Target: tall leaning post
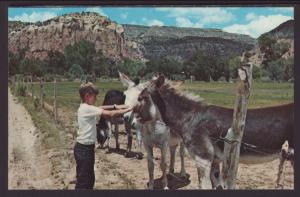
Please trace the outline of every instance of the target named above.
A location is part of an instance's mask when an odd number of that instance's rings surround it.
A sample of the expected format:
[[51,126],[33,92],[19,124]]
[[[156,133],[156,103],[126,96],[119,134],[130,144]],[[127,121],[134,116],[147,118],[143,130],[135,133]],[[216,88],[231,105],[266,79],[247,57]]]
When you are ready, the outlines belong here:
[[252,66],[254,65],[248,63],[249,53],[243,53],[241,60],[242,64],[238,70],[238,73],[240,80],[238,83],[237,88],[236,98],[234,106],[233,118],[232,125],[229,129],[225,138],[224,151],[224,156],[222,172],[224,183],[225,189],[235,189],[236,185],[236,179],[238,170],[240,155],[240,150],[241,142],[244,132],[246,116],[247,111],[248,101],[252,84]]

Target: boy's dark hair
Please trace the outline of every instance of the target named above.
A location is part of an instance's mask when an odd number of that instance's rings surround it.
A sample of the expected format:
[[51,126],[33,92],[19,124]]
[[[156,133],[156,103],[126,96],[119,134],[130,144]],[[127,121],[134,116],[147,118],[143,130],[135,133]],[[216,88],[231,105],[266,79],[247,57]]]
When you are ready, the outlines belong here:
[[97,95],[99,92],[98,90],[93,83],[89,82],[85,84],[83,84],[81,85],[79,91],[80,96],[82,101],[84,102],[84,98],[86,94],[93,94]]

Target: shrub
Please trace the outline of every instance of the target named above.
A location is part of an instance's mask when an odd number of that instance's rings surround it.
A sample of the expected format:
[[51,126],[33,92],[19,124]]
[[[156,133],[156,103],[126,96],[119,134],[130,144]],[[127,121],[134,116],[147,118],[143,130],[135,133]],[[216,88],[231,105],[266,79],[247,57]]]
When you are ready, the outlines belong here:
[[26,96],[26,92],[27,88],[24,84],[20,83],[17,84],[17,90],[16,88],[17,93],[16,91],[18,97],[19,96],[25,97]]

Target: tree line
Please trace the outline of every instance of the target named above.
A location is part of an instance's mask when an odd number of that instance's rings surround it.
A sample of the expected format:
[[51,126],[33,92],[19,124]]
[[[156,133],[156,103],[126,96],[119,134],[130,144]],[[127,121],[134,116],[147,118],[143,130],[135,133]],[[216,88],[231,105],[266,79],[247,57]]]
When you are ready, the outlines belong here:
[[[66,46],[63,52],[55,51],[49,51],[46,59],[42,60],[35,58],[30,58],[26,57],[26,53],[27,49],[22,49],[16,53],[9,52],[9,75],[21,74],[38,76],[59,75],[71,79],[79,78],[85,75],[91,75],[95,77],[118,77],[117,71],[119,70],[133,77],[137,76],[149,79],[156,73],[162,73],[172,80],[180,80],[189,79],[192,74],[196,80],[207,81],[216,81],[221,79],[228,81],[237,77],[237,69],[240,65],[240,60],[238,56],[223,58],[208,56],[199,50],[190,58],[184,61],[174,56],[168,56],[155,59],[150,59],[147,63],[126,58],[120,61],[115,61],[105,56],[101,50],[96,51],[95,44],[83,39],[75,43]],[[261,67],[253,66],[253,78],[267,78],[278,81],[286,81],[293,78],[293,58],[287,59],[278,58],[281,54],[287,50],[289,46],[278,44],[268,38],[263,37],[259,42],[261,49],[267,56]]]

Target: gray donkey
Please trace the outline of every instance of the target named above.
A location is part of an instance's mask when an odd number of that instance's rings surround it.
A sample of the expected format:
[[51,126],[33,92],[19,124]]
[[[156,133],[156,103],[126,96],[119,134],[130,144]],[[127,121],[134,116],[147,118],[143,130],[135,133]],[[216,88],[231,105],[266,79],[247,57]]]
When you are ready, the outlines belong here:
[[[179,136],[174,136],[174,134],[170,132],[170,128],[165,125],[163,118],[158,107],[154,103],[151,96],[145,88],[139,95],[138,99],[139,103],[135,107],[133,111],[137,114],[137,119],[142,125],[142,138],[147,155],[148,162],[149,182],[149,189],[153,189],[154,185],[154,168],[153,151],[153,147],[159,148],[161,152],[161,160],[160,167],[162,171],[162,183],[164,189],[168,189],[167,170],[166,156],[166,152],[169,146],[174,148],[170,150],[175,152],[176,147],[181,140],[180,140]],[[170,166],[171,170],[174,170],[174,156],[171,162],[173,166]],[[184,171],[184,166],[182,168]]]
[[[125,105],[134,106],[137,104],[139,95],[144,88],[149,85],[149,82],[137,83],[139,84],[136,83],[123,73],[119,72],[119,78],[123,85],[127,87],[127,89],[124,93],[126,97],[125,101]],[[171,143],[169,143],[170,153],[170,158],[169,173],[174,173],[175,157],[176,150],[178,145],[180,145],[180,151],[181,167],[180,176],[183,177],[187,177],[187,176],[184,165],[184,146],[181,137],[174,132],[171,131],[171,140],[170,138]],[[138,121],[136,119],[133,115],[132,117],[132,112],[127,112],[129,113],[124,114],[124,119],[127,120],[132,119],[129,121],[125,121],[127,122],[131,122],[131,126],[134,128],[141,128],[142,124]],[[181,82],[173,82],[171,87],[177,88],[183,83]]]

